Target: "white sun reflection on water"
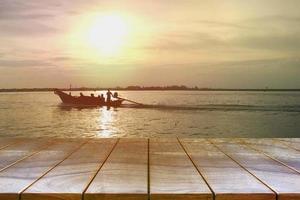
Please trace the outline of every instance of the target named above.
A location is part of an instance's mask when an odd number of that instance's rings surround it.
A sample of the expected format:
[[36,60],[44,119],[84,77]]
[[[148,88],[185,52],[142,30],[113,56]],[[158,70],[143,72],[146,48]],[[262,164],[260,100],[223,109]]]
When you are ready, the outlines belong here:
[[97,134],[97,136],[102,137],[112,137],[116,135],[119,131],[117,127],[115,125],[116,121],[116,117],[117,113],[114,109],[108,109],[105,107],[104,107],[99,110],[99,130]]

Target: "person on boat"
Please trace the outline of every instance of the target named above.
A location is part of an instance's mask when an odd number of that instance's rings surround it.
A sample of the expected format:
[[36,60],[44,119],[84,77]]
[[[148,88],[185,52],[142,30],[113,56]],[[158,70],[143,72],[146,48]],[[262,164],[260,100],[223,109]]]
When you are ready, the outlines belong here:
[[106,94],[107,98],[107,99],[108,104],[111,100],[112,93],[109,88]]
[[95,97],[93,93],[91,93],[91,97]]
[[83,97],[84,96],[82,92],[80,92],[80,97]]
[[104,103],[105,101],[104,95],[102,94],[100,95],[98,95],[98,99],[100,103]]
[[113,96],[114,98],[118,98],[118,92],[114,92]]
[[103,94],[102,93],[100,97],[101,101],[101,102],[105,102],[105,99]]

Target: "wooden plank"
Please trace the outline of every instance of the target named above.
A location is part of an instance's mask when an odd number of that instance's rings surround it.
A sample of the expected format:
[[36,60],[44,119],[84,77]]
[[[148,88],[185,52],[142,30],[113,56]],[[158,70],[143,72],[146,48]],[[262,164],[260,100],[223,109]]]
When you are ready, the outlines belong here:
[[48,139],[24,139],[20,142],[18,142],[7,147],[1,150],[0,151],[0,171],[1,171],[8,167],[25,158],[39,151],[43,148],[44,148],[52,142]]
[[123,138],[125,139],[121,139],[91,184],[88,188],[84,195],[84,200],[97,200],[101,199],[110,200],[114,199],[131,200],[148,200],[147,184],[148,154],[148,139],[127,139]]
[[283,140],[293,142],[300,144],[300,138],[278,138],[276,139]]
[[288,147],[295,149],[299,151],[300,151],[300,138],[280,138],[276,139],[278,140],[284,144]]
[[300,199],[300,174],[290,169],[268,157],[246,146],[239,144],[235,140],[231,139],[214,139],[210,140],[222,150],[246,169],[262,181],[278,194],[278,200],[293,200]]
[[275,194],[268,188],[253,176],[242,168],[236,163],[231,159],[207,141],[204,139],[181,139],[182,143],[188,153],[199,170],[203,175],[206,180],[214,192],[216,200],[275,200],[276,198]]
[[279,141],[273,139],[269,139],[263,138],[265,139],[242,139],[243,142],[249,146],[279,161],[293,169],[299,173],[300,173],[300,152],[294,149],[290,148],[283,144]]
[[10,145],[19,141],[19,139],[13,138],[5,138],[1,137],[0,140],[0,149],[2,149]]
[[103,139],[99,140],[94,140],[87,143],[60,164],[39,180],[29,188],[22,194],[22,200],[59,200],[63,199],[74,200],[80,200],[83,192],[88,185],[111,151],[117,139]]
[[183,200],[187,199],[192,200],[204,200],[213,199],[212,193],[199,173],[177,140],[178,139],[150,139],[149,151],[150,151],[149,157],[150,173],[150,198],[154,200]]
[[82,142],[72,140],[68,141],[64,141],[60,140],[60,141],[55,142],[47,148],[28,158],[1,172],[0,173],[0,200],[18,200],[21,192],[33,183],[44,174],[67,156],[74,151],[75,148],[81,146]]

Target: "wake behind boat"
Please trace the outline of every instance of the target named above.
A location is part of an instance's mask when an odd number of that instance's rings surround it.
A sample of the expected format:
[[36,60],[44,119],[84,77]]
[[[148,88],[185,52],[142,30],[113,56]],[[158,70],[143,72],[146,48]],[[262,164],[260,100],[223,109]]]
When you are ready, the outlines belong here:
[[105,101],[105,99],[100,97],[99,95],[98,97],[92,96],[82,96],[84,95],[78,96],[73,96],[70,94],[68,94],[58,89],[55,89],[54,92],[57,96],[58,95],[64,104],[82,106],[99,106],[116,107],[120,107],[123,102],[125,99],[120,98],[115,95],[115,98],[117,98],[117,100],[113,100]]

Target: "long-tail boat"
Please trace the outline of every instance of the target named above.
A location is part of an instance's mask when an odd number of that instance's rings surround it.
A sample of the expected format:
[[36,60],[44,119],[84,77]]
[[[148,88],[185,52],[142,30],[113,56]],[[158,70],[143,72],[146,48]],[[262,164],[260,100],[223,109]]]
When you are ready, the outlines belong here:
[[116,107],[120,107],[122,103],[125,99],[119,98],[116,99],[118,100],[112,100],[108,102],[103,99],[99,97],[87,96],[73,96],[70,94],[68,94],[58,89],[55,89],[54,92],[57,96],[58,95],[64,104],[82,106],[99,106]]

